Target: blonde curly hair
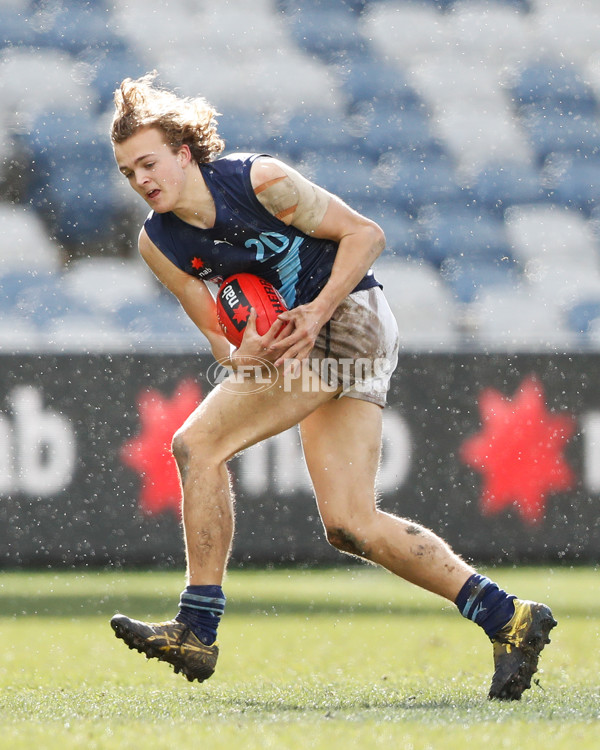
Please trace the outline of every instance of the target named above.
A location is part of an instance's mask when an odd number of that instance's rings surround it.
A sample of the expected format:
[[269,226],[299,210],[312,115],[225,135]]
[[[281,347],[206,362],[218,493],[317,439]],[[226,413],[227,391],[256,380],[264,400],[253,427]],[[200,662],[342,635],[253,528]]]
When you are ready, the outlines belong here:
[[189,146],[193,158],[199,163],[206,163],[214,160],[223,151],[225,144],[218,134],[216,126],[217,111],[202,97],[192,98],[182,98],[171,92],[155,85],[156,70],[137,79],[125,78],[114,94],[115,111],[110,130],[112,144],[122,143],[143,127],[154,127],[162,131],[168,144],[175,150],[184,145]]

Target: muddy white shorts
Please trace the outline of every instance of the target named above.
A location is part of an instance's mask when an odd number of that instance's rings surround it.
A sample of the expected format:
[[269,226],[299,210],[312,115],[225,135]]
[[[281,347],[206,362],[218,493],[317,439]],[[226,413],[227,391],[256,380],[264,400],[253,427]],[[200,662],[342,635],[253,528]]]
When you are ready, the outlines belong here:
[[374,287],[350,294],[338,307],[330,320],[321,329],[309,358],[312,370],[319,372],[321,379],[331,386],[342,389],[337,397],[347,396],[375,403],[384,407],[392,374],[397,366],[399,342],[397,323],[381,288]]

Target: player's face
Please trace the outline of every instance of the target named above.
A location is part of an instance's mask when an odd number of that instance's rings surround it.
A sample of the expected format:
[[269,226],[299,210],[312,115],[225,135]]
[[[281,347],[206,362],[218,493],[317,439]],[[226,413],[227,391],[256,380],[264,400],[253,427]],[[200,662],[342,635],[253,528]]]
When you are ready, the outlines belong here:
[[189,161],[189,151],[182,149],[176,152],[165,142],[162,132],[155,128],[143,128],[122,143],[114,145],[115,157],[120,171],[128,180],[133,189],[158,213],[174,210],[181,197],[185,181],[185,166]]

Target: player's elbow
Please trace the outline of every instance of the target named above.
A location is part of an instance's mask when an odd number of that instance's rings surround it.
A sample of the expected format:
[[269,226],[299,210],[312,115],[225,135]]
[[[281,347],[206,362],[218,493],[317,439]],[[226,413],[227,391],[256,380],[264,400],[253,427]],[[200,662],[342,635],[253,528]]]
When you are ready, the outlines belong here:
[[374,260],[382,253],[386,246],[386,238],[383,229],[375,222],[371,220],[368,220],[365,231],[369,239],[369,244]]

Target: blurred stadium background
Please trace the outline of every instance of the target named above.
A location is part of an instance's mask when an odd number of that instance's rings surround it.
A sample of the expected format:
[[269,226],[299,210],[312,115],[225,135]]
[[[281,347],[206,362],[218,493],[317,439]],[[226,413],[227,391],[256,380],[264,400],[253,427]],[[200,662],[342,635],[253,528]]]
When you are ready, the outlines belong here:
[[218,108],[227,150],[256,150],[278,155],[383,225],[389,244],[380,264],[407,351],[597,351],[600,347],[599,191],[600,4],[592,0],[303,0],[230,0],[218,3],[182,0],[150,5],[146,0],[0,0],[0,307],[0,350],[5,352],[122,351],[160,345],[197,350],[202,346],[172,300],[160,291],[136,256],[135,238],[145,212],[115,169],[107,133],[114,89],[122,78],[158,69],[161,82],[187,95],[203,94]]

